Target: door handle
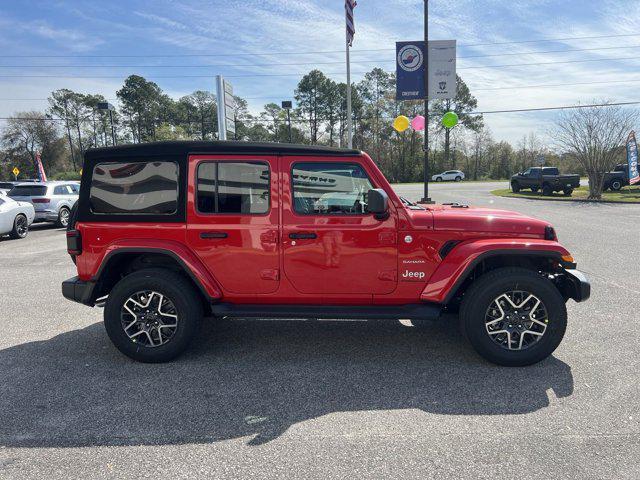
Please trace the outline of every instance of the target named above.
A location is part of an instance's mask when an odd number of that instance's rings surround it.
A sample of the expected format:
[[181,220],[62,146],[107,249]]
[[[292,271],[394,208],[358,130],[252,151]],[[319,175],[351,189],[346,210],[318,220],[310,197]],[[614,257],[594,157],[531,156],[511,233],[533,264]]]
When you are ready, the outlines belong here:
[[305,233],[298,232],[300,233],[290,233],[289,236],[290,239],[316,239],[317,235],[315,233],[307,232],[303,232]]
[[225,232],[204,232],[200,233],[200,238],[203,239],[223,239],[228,237],[228,234]]

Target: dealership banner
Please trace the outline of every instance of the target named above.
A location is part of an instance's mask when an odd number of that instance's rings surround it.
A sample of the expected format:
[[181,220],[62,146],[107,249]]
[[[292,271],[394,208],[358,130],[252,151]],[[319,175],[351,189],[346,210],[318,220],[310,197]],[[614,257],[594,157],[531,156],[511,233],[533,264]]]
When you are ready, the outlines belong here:
[[[396,100],[419,100],[425,98],[425,44],[423,40],[413,42],[396,42]],[[429,55],[428,70],[429,80],[429,99],[454,99],[457,90],[456,69],[456,40],[447,40],[445,41],[432,41],[428,42]]]
[[629,184],[632,185],[640,182],[640,174],[638,166],[638,149],[636,140],[634,132],[630,132],[626,145],[627,153],[628,170]]

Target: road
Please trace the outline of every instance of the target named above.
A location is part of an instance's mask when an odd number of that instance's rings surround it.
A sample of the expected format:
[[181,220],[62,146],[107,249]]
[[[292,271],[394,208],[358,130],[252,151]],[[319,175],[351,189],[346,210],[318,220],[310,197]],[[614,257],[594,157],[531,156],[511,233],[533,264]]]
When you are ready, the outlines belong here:
[[[423,328],[392,322],[305,321],[233,321],[207,325],[199,342],[180,360],[164,365],[136,364],[121,356],[109,342],[101,323],[101,309],[90,309],[62,299],[59,283],[75,273],[65,250],[64,232],[48,227],[36,226],[25,241],[0,240],[0,307],[2,327],[0,338],[0,479],[143,478],[397,478],[640,479],[640,313],[637,257],[640,234],[640,206],[549,202],[491,197],[487,192],[504,184],[465,183],[434,185],[431,194],[439,202],[455,201],[515,210],[552,221],[561,239],[592,279],[593,298],[585,304],[568,303],[570,324],[564,341],[552,358],[532,367],[508,369],[482,362],[447,321]],[[400,185],[395,188],[410,199],[421,197],[421,185]]]

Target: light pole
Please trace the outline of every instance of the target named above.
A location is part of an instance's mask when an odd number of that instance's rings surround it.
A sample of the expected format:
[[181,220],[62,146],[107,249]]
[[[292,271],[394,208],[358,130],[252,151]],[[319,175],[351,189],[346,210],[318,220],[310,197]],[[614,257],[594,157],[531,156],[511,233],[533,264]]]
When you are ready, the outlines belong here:
[[292,101],[282,101],[281,105],[283,109],[287,110],[288,133],[289,137],[289,143],[292,143],[292,131],[291,124],[290,111],[292,107]]
[[429,116],[429,109],[428,105],[429,99],[429,57],[428,34],[428,0],[424,0],[424,79],[425,89],[424,110],[425,124],[424,147],[424,195],[420,202],[424,204],[430,204],[434,203],[429,196],[429,134],[428,130]]
[[116,143],[116,139],[113,121],[113,112],[116,108],[111,104],[107,102],[101,102],[97,104],[97,110],[101,110],[102,111],[107,110],[109,113],[110,123],[111,127],[112,143],[115,147]]

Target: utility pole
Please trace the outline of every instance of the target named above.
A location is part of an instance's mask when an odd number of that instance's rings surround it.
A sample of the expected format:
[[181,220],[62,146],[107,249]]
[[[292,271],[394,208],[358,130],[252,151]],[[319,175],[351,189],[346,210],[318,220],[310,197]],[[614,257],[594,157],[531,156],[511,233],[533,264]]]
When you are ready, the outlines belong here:
[[428,105],[429,99],[429,56],[428,33],[428,0],[424,0],[424,75],[425,89],[424,110],[425,124],[424,147],[424,195],[419,203],[426,204],[432,204],[434,203],[429,196],[429,130],[429,109]]

